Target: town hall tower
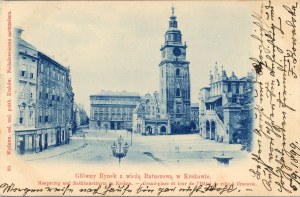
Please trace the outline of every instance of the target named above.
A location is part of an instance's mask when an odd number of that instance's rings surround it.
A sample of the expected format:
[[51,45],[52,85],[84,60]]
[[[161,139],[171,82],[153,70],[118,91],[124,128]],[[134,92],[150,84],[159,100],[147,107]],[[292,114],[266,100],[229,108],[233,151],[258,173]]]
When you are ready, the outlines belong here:
[[165,42],[161,49],[161,61],[159,65],[160,69],[160,96],[161,94],[160,103],[161,117],[164,118],[170,116],[172,125],[177,124],[182,124],[186,125],[190,123],[190,84],[189,63],[186,59],[186,51],[187,45],[182,43],[182,36],[181,32],[178,28],[176,17],[174,14],[174,7],[172,7],[172,14],[170,18],[169,24],[169,28],[165,34]]

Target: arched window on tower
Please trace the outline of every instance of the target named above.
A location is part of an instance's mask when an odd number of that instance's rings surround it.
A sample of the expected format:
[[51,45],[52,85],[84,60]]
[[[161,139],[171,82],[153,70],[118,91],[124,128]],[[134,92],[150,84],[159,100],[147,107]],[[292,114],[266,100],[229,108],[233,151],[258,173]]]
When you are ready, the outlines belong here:
[[181,95],[180,89],[181,88],[177,87],[176,92],[176,97],[180,97]]
[[180,68],[177,68],[176,71],[176,76],[180,76]]
[[181,105],[178,105],[176,109],[176,113],[180,114],[182,112],[182,108]]

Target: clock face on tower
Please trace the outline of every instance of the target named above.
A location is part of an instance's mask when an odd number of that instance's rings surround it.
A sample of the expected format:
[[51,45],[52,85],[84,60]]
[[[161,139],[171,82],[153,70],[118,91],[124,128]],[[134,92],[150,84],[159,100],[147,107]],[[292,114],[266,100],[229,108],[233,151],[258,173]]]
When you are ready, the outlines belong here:
[[181,55],[181,51],[179,47],[175,47],[173,50],[173,54],[177,57]]

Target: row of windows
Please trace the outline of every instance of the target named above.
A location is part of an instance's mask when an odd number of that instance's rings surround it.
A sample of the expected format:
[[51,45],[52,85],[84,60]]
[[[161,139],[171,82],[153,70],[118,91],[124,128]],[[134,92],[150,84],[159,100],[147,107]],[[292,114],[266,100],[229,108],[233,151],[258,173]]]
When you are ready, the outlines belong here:
[[[63,109],[52,109],[50,108],[46,110],[44,110],[41,108],[39,108],[38,117],[38,123],[60,123],[65,121],[69,121],[71,116],[72,110],[67,108],[66,111]],[[29,111],[29,115],[27,114],[26,113],[24,108],[21,108],[19,112],[19,117],[18,121],[20,125],[26,125],[33,126],[35,122],[35,109],[30,109]],[[65,112],[69,112],[66,115],[65,117]]]
[[[19,123],[20,125],[24,125],[25,123],[25,112],[24,110],[20,110],[19,119]],[[35,118],[34,114],[35,114],[34,110],[30,110],[29,112],[29,116],[28,125],[34,125],[34,116]]]
[[122,112],[127,111],[131,112],[135,109],[133,108],[108,108],[104,107],[106,108],[92,108],[92,110],[101,112],[105,111],[106,112],[110,112],[108,111],[115,112],[113,111],[119,112],[124,111]]
[[57,110],[51,109],[45,110],[44,113],[42,109],[41,108],[39,114],[38,118],[38,122],[42,124],[45,123],[55,123],[64,122],[65,120],[65,112],[63,108],[62,110],[56,109]]
[[57,95],[53,95],[52,93],[52,95],[48,93],[44,93],[44,94],[41,92],[39,92],[39,99],[46,99],[54,101],[63,101],[63,97]]
[[36,68],[33,66],[29,66],[25,64],[21,64],[20,69],[20,76],[24,78],[26,78],[35,79],[36,77]]
[[[34,59],[32,59],[31,58],[32,62],[36,62],[36,60]],[[23,59],[27,59],[27,57],[23,56],[22,57]],[[27,53],[26,50],[25,53]]]
[[53,78],[54,79],[58,81],[65,82],[66,78],[64,74],[56,70],[51,68],[48,66],[46,66],[42,63],[40,66],[40,73],[44,73],[48,76]]
[[34,73],[30,72],[29,75],[30,76],[26,76],[28,75],[26,71],[22,70],[21,72],[20,70],[20,76],[24,78],[30,77],[28,78],[33,79],[35,79],[35,77]]
[[169,35],[166,35],[165,39],[167,40],[165,41],[170,41],[181,42],[181,35],[179,34],[168,34]]
[[128,100],[112,99],[106,99],[104,100],[92,100],[92,103],[97,104],[136,104],[140,101],[134,100]]
[[29,86],[28,90],[25,83],[20,83],[19,92],[19,97],[22,98],[26,98],[28,92],[29,94],[29,99],[35,99],[35,92],[36,94],[35,86]]

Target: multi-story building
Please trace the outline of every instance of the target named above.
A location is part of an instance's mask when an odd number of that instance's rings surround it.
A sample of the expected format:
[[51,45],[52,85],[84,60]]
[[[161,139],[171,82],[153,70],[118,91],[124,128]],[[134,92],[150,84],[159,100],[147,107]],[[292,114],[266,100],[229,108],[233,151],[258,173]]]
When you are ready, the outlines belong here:
[[169,22],[169,28],[165,35],[165,42],[161,48],[161,61],[159,65],[160,71],[160,99],[161,117],[166,119],[168,115],[170,115],[172,124],[183,125],[190,125],[190,81],[189,66],[190,62],[186,60],[186,51],[187,45],[182,43],[182,36],[181,32],[178,28],[176,17],[174,14],[174,9],[172,6],[172,15]]
[[58,146],[69,142],[69,137],[71,133],[72,125],[73,108],[74,94],[72,90],[71,84],[70,73],[70,69],[62,65],[45,54],[39,51],[38,54],[39,59],[38,66],[37,101],[37,115],[36,119],[37,127],[37,135],[39,143],[37,148],[41,151],[48,148],[50,146]]
[[190,114],[191,120],[191,126],[192,128],[190,129],[194,130],[198,130],[199,126],[199,104],[197,103],[191,103],[191,116]]
[[145,95],[135,109],[133,113],[133,132],[135,133],[139,133],[143,135],[167,134],[171,134],[170,118],[161,118],[160,113],[160,109],[159,100],[160,100],[158,92],[155,92],[153,95],[149,94],[149,93]]
[[122,91],[124,92],[101,91],[100,93],[90,96],[91,107],[90,108],[90,118],[89,125],[90,129],[114,129],[118,130],[123,129],[128,129],[132,128],[132,118],[133,112],[137,105],[140,101],[141,98],[138,93]]
[[36,49],[36,48],[21,38],[22,29],[16,29],[15,41],[16,45],[16,50],[14,66],[15,70],[16,92],[16,107],[15,124],[14,124],[16,151],[22,154],[26,152],[38,152],[46,149],[51,146],[58,146],[69,142],[69,133],[72,123],[74,94],[72,90],[70,76],[70,70]]
[[15,110],[15,118],[14,125],[15,135],[16,143],[15,141],[16,148],[20,153],[24,153],[26,151],[35,151],[35,147],[37,142],[36,137],[36,124],[35,120],[36,112],[36,104],[37,106],[36,97],[37,73],[38,52],[36,48],[21,38],[22,30],[17,28],[15,31],[15,55],[14,59],[15,83]]
[[[199,117],[200,125],[200,135],[204,138],[214,140],[218,142],[227,143],[240,143],[239,135],[249,136],[246,134],[240,134],[241,127],[249,127],[246,125],[241,125],[242,114],[247,110],[244,105],[245,99],[249,99],[246,95],[250,95],[251,98],[252,95],[248,87],[253,81],[246,79],[252,76],[250,74],[246,77],[241,78],[237,78],[233,71],[230,77],[227,76],[226,71],[221,68],[221,73],[219,70],[217,63],[216,63],[214,71],[210,73],[210,86],[200,89],[200,113]],[[253,120],[247,121],[246,120],[245,124],[253,124]],[[244,131],[247,132],[252,132],[250,131]]]
[[79,104],[74,104],[74,115],[75,121],[77,126],[87,125],[88,123],[88,117],[86,111],[84,109],[83,105]]

